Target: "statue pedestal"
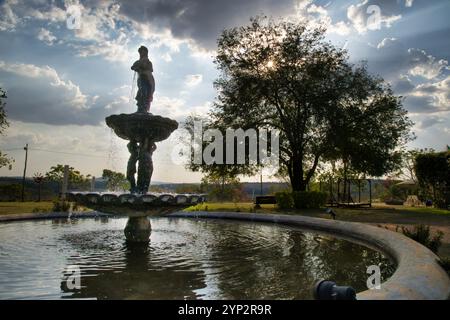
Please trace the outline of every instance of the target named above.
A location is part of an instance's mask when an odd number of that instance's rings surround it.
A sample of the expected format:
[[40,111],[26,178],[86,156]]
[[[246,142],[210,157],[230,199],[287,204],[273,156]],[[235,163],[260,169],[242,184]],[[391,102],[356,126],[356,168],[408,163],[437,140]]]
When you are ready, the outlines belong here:
[[151,229],[151,225],[150,221],[147,217],[143,216],[144,217],[130,217],[124,230],[126,241],[131,243],[144,243],[150,241]]

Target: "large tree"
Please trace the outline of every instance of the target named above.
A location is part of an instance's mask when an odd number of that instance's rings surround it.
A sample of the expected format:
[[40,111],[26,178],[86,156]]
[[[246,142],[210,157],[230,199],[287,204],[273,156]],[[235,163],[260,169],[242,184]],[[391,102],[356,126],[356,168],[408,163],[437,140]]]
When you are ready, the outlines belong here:
[[[90,175],[85,176],[73,167],[69,167],[68,175],[68,179],[69,187],[87,188],[89,184]],[[60,190],[63,181],[64,175],[64,165],[60,164],[55,165],[57,166],[52,166],[49,171],[45,175],[46,181],[52,181],[58,183],[58,187]]]
[[[183,125],[184,129],[190,132],[191,137],[180,137],[181,142],[189,149],[188,154],[188,160],[186,164],[186,168],[194,172],[200,172],[204,175],[203,182],[210,184],[219,184],[222,191],[225,192],[226,186],[235,184],[239,181],[238,176],[240,175],[249,176],[255,173],[257,169],[257,165],[226,164],[226,155],[224,151],[223,155],[222,164],[214,163],[205,163],[204,159],[198,164],[194,159],[194,152],[195,144],[203,144],[199,148],[203,151],[209,142],[202,139],[202,141],[194,141],[195,137],[194,130],[194,122],[201,123],[203,132],[209,129],[216,129],[222,132],[225,138],[225,130],[224,123],[212,118],[203,118],[197,115],[189,115]],[[226,139],[223,139],[223,150],[226,150]],[[234,144],[235,158],[237,153],[237,146]]]
[[431,196],[434,202],[437,207],[446,208],[450,205],[450,151],[444,152],[424,152],[417,155],[415,159],[414,169],[422,192],[422,196],[427,197]]
[[130,187],[129,183],[126,178],[124,174],[120,172],[116,172],[108,169],[104,169],[102,174],[102,178],[107,179],[107,186],[108,190],[115,191],[128,190]]
[[382,79],[369,74],[364,64],[355,65],[349,64],[347,52],[324,40],[324,29],[314,29],[303,23],[279,22],[259,17],[251,20],[250,25],[223,31],[218,41],[216,63],[221,74],[215,85],[218,91],[218,97],[211,115],[213,123],[221,127],[268,129],[280,130],[280,157],[281,171],[289,177],[293,190],[304,190],[313,177],[320,162],[338,159],[354,169],[373,176],[380,176],[394,169],[399,160],[397,149],[408,140],[411,123],[402,107],[401,98],[396,96]]

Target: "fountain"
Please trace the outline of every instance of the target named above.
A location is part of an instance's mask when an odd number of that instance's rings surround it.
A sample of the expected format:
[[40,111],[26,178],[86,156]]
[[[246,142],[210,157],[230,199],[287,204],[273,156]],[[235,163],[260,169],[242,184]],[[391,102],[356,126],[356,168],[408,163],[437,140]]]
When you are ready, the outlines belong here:
[[[330,299],[379,299],[447,299],[450,292],[450,279],[438,263],[438,257],[425,247],[397,233],[370,225],[292,215],[218,212],[180,212],[184,208],[203,201],[203,195],[159,194],[148,193],[153,171],[152,157],[157,143],[166,139],[179,127],[176,121],[149,113],[155,87],[151,66],[145,46],[138,49],[141,57],[132,67],[138,74],[137,113],[113,115],[106,118],[106,122],[116,135],[128,141],[130,156],[127,166],[127,177],[131,189],[126,193],[71,192],[63,193],[68,201],[76,202],[103,213],[112,213],[115,217],[100,215],[95,212],[67,214],[55,213],[19,216],[9,215],[0,217],[0,231],[0,251],[5,258],[0,259],[0,299],[58,298],[71,299],[312,299],[310,289],[316,283],[316,297]],[[367,266],[380,266],[381,289],[367,290]],[[78,276],[79,285],[72,284],[73,271]],[[31,219],[47,219],[43,222],[25,221]],[[126,239],[124,244],[122,231]]]
[[148,49],[143,46],[139,48],[140,59],[130,68],[138,74],[138,91],[136,96],[137,106],[137,112],[130,114],[111,115],[105,119],[107,124],[117,136],[128,141],[127,147],[130,154],[127,166],[126,177],[130,184],[130,193],[117,195],[109,193],[105,194],[95,193],[68,193],[66,196],[69,201],[74,201],[99,211],[122,215],[128,215],[129,219],[125,231],[126,241],[135,242],[148,242],[151,231],[151,225],[147,217],[166,214],[200,202],[203,198],[198,195],[162,195],[148,194],[150,184],[153,171],[153,164],[152,157],[156,147],[156,143],[166,140],[178,127],[177,121],[149,113],[154,94],[155,82],[152,74],[153,70],[152,64],[148,58]]

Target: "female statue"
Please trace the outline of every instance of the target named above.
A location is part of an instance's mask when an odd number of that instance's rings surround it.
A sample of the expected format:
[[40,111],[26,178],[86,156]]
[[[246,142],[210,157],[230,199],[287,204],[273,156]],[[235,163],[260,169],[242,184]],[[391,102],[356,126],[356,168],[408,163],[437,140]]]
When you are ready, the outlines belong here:
[[153,67],[151,62],[148,57],[148,50],[145,46],[141,46],[138,51],[141,58],[135,62],[131,68],[133,70],[138,73],[138,78],[137,82],[138,86],[138,90],[136,98],[137,102],[138,110],[137,112],[144,113],[148,113],[150,109],[150,105],[153,100],[153,96],[155,89],[155,81],[153,75]]

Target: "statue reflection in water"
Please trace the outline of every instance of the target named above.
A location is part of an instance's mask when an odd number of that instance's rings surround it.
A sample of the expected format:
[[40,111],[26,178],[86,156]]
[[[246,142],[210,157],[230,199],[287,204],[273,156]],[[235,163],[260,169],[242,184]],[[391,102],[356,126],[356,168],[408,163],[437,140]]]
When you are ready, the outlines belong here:
[[174,269],[170,267],[161,266],[163,262],[158,263],[152,260],[152,249],[149,244],[137,243],[125,243],[123,249],[124,266],[122,269],[115,267],[108,269],[108,266],[97,266],[96,270],[81,270],[80,288],[70,289],[66,282],[67,278],[63,277],[61,284],[61,289],[64,294],[63,298],[68,299],[95,299],[104,300],[109,299],[118,300],[129,299],[136,300],[143,299],[147,300],[158,299],[166,300],[171,299],[197,299],[198,295],[193,291],[196,289],[206,287],[204,276],[203,272],[195,271]]

